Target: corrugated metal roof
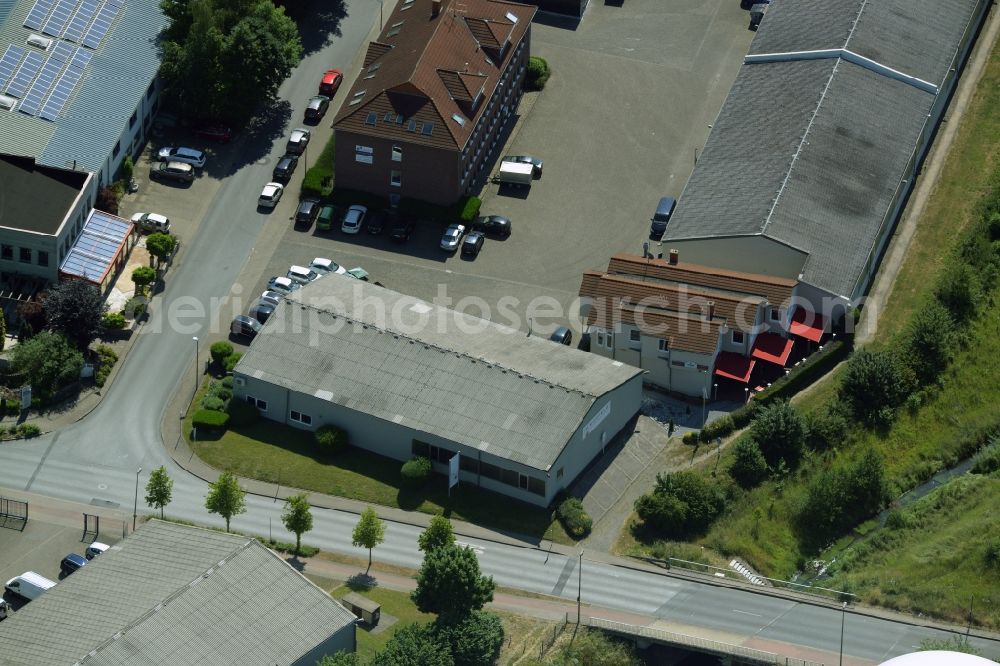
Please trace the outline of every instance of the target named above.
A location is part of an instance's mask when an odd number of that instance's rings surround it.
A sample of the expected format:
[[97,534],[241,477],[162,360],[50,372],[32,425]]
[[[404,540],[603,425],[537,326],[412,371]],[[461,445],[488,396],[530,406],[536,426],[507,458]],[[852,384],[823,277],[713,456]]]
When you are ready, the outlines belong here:
[[99,283],[110,268],[118,253],[119,249],[132,231],[134,224],[130,221],[98,210],[92,209],[80,235],[67,255],[60,269],[61,273]]
[[254,539],[153,520],[0,624],[0,653],[4,662],[26,666],[62,664],[146,666],[181,664],[212,666],[289,664],[342,628],[354,623],[354,616]]
[[[6,153],[35,157],[40,164],[62,168],[73,168],[98,172],[102,168],[157,73],[159,66],[157,38],[167,22],[156,0],[126,0],[114,23],[86,67],[81,81],[57,120],[51,121],[17,112],[0,114],[0,145]],[[35,0],[15,0],[0,28],[0,52],[10,44],[24,45],[27,37],[34,32],[22,25]],[[42,53],[33,47],[26,47],[34,51]]]
[[641,370],[468,315],[346,277],[331,274],[297,291],[279,305],[236,367],[236,373],[253,377],[308,395],[320,395],[347,408],[478,448],[485,441],[491,453],[542,471],[550,468],[595,401],[639,374]]

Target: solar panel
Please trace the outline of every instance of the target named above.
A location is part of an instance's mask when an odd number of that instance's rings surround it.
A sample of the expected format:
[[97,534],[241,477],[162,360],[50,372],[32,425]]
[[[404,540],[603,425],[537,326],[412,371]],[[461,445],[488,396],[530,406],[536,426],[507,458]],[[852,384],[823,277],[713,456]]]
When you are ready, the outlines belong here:
[[75,54],[74,54],[70,63],[70,67],[78,69],[82,71],[89,63],[92,57],[92,53],[86,50],[82,47],[78,47]]
[[17,71],[12,81],[7,87],[6,92],[16,97],[22,97],[25,91],[41,67],[45,59],[39,54],[33,51],[28,53],[26,58]]
[[57,41],[50,55],[50,60],[54,60],[65,63],[69,60],[73,52],[73,47],[62,41]]
[[25,49],[21,47],[13,45],[9,45],[0,61],[0,89],[5,85],[12,75],[24,53]]
[[63,62],[50,57],[33,83],[19,106],[20,111],[29,115],[36,115],[44,99],[59,73],[63,67]]
[[24,22],[24,26],[34,30],[40,29],[53,4],[53,0],[36,0],[33,6]]
[[82,70],[78,70],[70,67],[62,75],[45,104],[39,115],[43,118],[52,121],[57,119],[62,110],[82,76]]
[[78,7],[63,36],[65,39],[79,43],[96,11],[99,4],[98,0],[83,0]]
[[105,2],[83,40],[83,45],[93,49],[96,49],[110,28],[112,23],[121,6],[109,2]]
[[45,34],[55,37],[60,35],[65,27],[75,6],[74,0],[59,0],[52,14],[41,30]]

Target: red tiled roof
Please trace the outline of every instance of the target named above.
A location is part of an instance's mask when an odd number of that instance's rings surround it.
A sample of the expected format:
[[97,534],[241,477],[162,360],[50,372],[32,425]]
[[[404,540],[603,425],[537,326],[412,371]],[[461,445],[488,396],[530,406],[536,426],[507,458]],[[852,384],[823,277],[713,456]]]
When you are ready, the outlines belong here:
[[[439,13],[432,18],[432,0],[415,0],[409,5],[400,4],[389,17],[377,41],[370,44],[364,61],[366,68],[349,91],[334,124],[336,129],[454,150],[463,148],[485,109],[511,55],[524,37],[537,8],[504,0],[442,0]],[[484,95],[475,109],[469,108],[481,89]],[[365,122],[371,112],[377,115],[375,127]],[[396,115],[404,116],[404,123],[395,122]],[[453,119],[456,114],[465,120],[464,124]],[[429,122],[430,134],[422,132]]]

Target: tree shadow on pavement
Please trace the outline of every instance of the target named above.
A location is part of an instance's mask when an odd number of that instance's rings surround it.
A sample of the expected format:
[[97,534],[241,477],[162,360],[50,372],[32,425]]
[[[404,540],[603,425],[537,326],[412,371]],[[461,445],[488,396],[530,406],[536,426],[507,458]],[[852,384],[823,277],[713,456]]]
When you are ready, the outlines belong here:
[[342,35],[340,27],[343,20],[348,15],[344,0],[306,0],[302,2],[294,2],[284,7],[287,14],[298,23],[303,49],[303,56],[307,56],[320,50],[331,43],[331,37],[338,37]]
[[374,576],[363,573],[353,575],[344,582],[353,592],[360,592],[370,590],[378,585],[377,581]]

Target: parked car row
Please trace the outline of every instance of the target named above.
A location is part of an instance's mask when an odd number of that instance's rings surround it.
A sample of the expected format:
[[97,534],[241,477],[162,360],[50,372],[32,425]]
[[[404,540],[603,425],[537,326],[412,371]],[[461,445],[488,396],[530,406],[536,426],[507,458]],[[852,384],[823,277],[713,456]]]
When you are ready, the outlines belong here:
[[[5,582],[5,591],[18,596],[27,601],[32,601],[56,585],[56,581],[51,580],[33,571],[28,571]],[[60,563],[60,570],[63,576],[68,576],[86,565],[91,560],[109,549],[107,544],[95,541],[86,548],[85,555],[71,553],[65,556]],[[8,610],[6,602],[0,599],[0,620],[5,618]]]

